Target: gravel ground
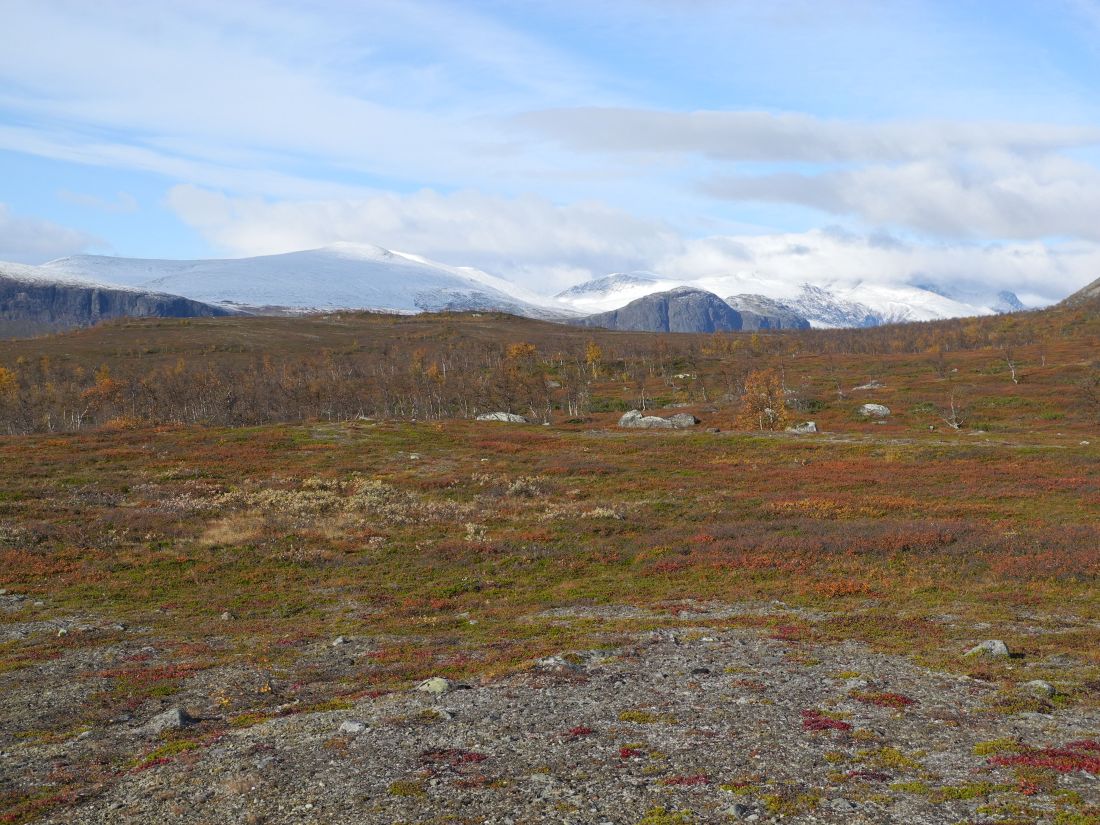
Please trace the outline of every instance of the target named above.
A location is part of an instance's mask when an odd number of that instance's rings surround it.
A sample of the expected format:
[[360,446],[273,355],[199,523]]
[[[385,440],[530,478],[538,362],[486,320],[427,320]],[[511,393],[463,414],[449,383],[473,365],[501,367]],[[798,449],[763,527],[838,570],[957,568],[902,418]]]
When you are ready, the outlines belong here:
[[[992,711],[997,688],[981,681],[922,669],[906,658],[876,654],[853,642],[828,647],[786,642],[757,631],[680,630],[643,633],[622,647],[554,656],[522,674],[485,684],[453,684],[439,696],[418,690],[364,699],[350,709],[290,715],[212,736],[208,746],[152,760],[71,807],[55,811],[42,821],[54,823],[584,823],[789,822],[844,823],[1092,823],[1100,800],[1100,776],[1078,770],[1030,776],[1024,768],[993,764],[1025,747],[1050,748],[1098,736],[1100,713],[1080,707],[1056,707],[1050,713]],[[38,750],[32,758],[60,763],[135,737],[159,744],[142,719],[130,719]],[[25,769],[32,757],[8,741],[0,755],[0,771]]]

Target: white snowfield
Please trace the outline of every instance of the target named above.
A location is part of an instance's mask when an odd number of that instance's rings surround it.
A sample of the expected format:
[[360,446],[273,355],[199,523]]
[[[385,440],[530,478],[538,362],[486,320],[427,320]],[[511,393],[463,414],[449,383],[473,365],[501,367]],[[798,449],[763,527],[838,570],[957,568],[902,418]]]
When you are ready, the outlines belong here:
[[575,310],[588,314],[613,310],[648,294],[664,291],[680,286],[690,286],[709,291],[725,299],[742,295],[761,296],[778,301],[808,320],[815,327],[844,327],[993,314],[999,297],[993,293],[981,302],[965,301],[949,297],[928,289],[911,286],[885,286],[865,283],[853,285],[837,281],[815,285],[782,281],[749,273],[741,273],[706,277],[688,281],[671,279],[648,272],[614,274],[573,287],[557,295],[557,299]]
[[539,301],[503,280],[472,268],[451,267],[414,256],[363,244],[340,243],[318,249],[249,258],[180,261],[80,255],[55,260],[38,267],[41,271],[72,281],[125,286],[179,295],[212,304],[259,308],[272,307],[300,310],[372,309],[402,313],[452,309],[458,310],[499,309],[533,317],[564,317],[570,313],[549,300]]
[[540,295],[475,268],[450,266],[413,255],[366,244],[340,243],[316,249],[251,258],[192,260],[131,259],[89,255],[66,257],[38,266],[0,263],[0,275],[36,282],[57,282],[151,291],[239,309],[276,309],[301,312],[364,309],[404,313],[445,310],[498,310],[535,318],[560,320],[619,308],[640,297],[684,285],[705,289],[726,300],[739,296],[760,296],[780,302],[818,327],[842,327],[991,314],[1004,304],[1004,294],[962,299],[917,286],[887,286],[837,281],[814,285],[780,280],[746,272],[683,280],[648,272],[616,273],[575,286],[553,297]]

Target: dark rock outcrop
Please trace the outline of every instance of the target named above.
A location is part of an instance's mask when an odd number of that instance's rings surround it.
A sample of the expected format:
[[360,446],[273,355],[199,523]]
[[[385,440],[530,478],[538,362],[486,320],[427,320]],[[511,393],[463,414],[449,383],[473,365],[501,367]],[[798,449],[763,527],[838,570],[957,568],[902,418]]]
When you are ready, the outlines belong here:
[[238,314],[227,309],[172,295],[71,283],[31,280],[8,276],[0,272],[0,337],[60,330],[92,325],[100,321],[123,317],[210,317]]
[[789,329],[807,329],[811,326],[809,321],[788,305],[762,295],[750,294],[741,294],[727,297],[725,302],[741,314],[743,323],[742,329],[748,331],[764,329],[772,330]]
[[742,330],[742,315],[713,293],[690,287],[679,287],[668,291],[651,294],[635,300],[617,310],[591,315],[576,322],[580,325],[627,331],[680,332],[709,332]]

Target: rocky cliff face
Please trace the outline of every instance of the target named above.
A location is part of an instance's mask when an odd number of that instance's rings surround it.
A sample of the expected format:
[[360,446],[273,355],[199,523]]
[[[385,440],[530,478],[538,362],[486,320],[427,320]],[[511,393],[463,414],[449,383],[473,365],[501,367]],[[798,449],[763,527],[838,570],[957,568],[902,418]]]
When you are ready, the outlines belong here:
[[761,295],[751,294],[743,294],[727,297],[725,302],[741,313],[744,330],[774,329],[807,329],[811,326],[809,321],[787,305],[779,301]]
[[0,337],[11,337],[92,325],[100,321],[122,317],[208,317],[236,314],[229,310],[176,296],[156,293],[56,282],[27,280],[0,273]]
[[656,293],[639,298],[616,310],[592,315],[578,321],[581,325],[628,331],[677,332],[708,332],[741,330],[743,326],[742,316],[719,297],[707,291],[689,287],[681,287],[664,292]]

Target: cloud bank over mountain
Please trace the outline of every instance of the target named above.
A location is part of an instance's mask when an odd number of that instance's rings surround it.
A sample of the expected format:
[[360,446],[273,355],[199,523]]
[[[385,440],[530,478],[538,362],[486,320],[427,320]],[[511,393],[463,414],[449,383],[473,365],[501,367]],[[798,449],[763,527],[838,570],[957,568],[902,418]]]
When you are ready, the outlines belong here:
[[1055,300],[1095,278],[1100,230],[1100,105],[1096,98],[1098,5],[1091,0],[1005,0],[996,16],[946,0],[905,3],[690,3],[444,3],[433,0],[379,0],[363,8],[336,2],[169,0],[154,5],[125,0],[91,6],[42,0],[12,0],[5,8],[6,43],[0,59],[0,169],[9,211],[0,215],[0,257],[33,262],[99,246],[132,256],[189,258],[276,253],[340,242],[371,243],[481,268],[547,294],[609,272],[644,269],[690,279],[756,271],[771,279],[947,285],[956,290],[1013,289],[1032,304]]

